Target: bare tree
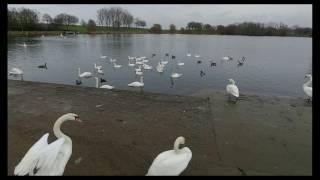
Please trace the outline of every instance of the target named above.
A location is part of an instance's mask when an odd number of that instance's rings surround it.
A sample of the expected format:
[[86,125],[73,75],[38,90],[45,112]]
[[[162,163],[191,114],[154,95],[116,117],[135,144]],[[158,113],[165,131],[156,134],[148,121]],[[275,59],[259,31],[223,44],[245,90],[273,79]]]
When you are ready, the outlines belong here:
[[42,19],[42,21],[46,22],[46,24],[48,24],[52,23],[53,19],[52,18],[49,14],[45,13],[47,14],[43,14]]

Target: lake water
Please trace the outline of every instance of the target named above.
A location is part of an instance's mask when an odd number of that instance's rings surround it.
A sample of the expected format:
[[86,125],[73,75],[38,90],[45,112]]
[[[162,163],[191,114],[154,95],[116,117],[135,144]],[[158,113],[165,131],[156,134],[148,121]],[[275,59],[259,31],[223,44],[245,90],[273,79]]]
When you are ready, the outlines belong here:
[[[144,56],[149,57],[148,65],[154,66],[152,70],[144,70],[144,91],[183,95],[190,95],[202,89],[225,90],[229,77],[234,79],[241,93],[249,93],[266,95],[297,96],[301,97],[305,96],[301,86],[305,82],[304,75],[312,72],[312,39],[296,37],[267,37],[233,36],[197,35],[165,35],[143,34],[124,34],[120,35],[79,35],[75,37],[62,38],[57,36],[37,37],[20,37],[8,40],[8,69],[15,67],[23,68],[24,74],[23,80],[74,85],[78,75],[78,66],[82,72],[87,71],[94,73],[94,62],[103,67],[104,75],[96,75],[107,80],[107,84],[112,85],[119,89],[139,91],[136,89],[128,87],[128,83],[139,80],[134,71],[135,67],[128,66],[128,56]],[[164,72],[159,74],[155,68],[160,59],[169,60]],[[95,87],[95,78],[82,79],[82,86],[88,86]],[[109,57],[116,58],[118,63],[123,66],[119,69],[115,69],[109,61]],[[182,77],[172,80],[170,76],[172,72],[183,73]],[[243,56],[247,58],[242,66],[238,66],[237,60]],[[220,60],[224,56],[230,56],[235,59],[231,61]],[[177,56],[174,60],[165,56],[165,52]],[[37,66],[45,63],[46,61],[48,69],[39,69]],[[20,45],[24,42],[32,45],[25,48]],[[210,60],[216,61],[216,66],[210,67]],[[185,62],[185,66],[177,66],[177,61]],[[107,55],[108,59],[100,59],[100,55]],[[192,57],[186,57],[187,52],[192,53]],[[199,54],[201,58],[195,58],[194,54]],[[200,76],[201,69],[206,75]],[[156,57],[150,58],[154,52]],[[9,80],[16,78],[8,76]],[[198,64],[198,59],[203,62]]]

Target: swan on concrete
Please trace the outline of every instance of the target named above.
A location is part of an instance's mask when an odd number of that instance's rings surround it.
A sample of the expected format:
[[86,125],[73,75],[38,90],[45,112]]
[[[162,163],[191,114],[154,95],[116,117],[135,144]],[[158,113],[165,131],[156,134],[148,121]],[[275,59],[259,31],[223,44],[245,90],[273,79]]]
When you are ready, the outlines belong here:
[[226,90],[229,95],[229,99],[230,98],[230,94],[231,95],[236,98],[240,97],[239,96],[239,90],[237,86],[235,85],[235,81],[233,79],[229,79],[230,85],[229,83],[226,87]]
[[66,121],[76,121],[81,122],[78,115],[71,113],[67,113],[59,118],[55,123],[53,129],[54,134],[56,137],[58,139],[48,145],[48,139],[49,133],[44,134],[28,151],[19,163],[14,170],[14,175],[22,176],[27,175],[38,175],[42,176],[44,175],[59,176],[63,175],[66,166],[71,156],[72,152],[72,141],[70,137],[61,132],[60,128],[62,123]]
[[180,144],[185,144],[185,138],[181,136],[175,140],[173,150],[169,150],[161,153],[155,158],[146,175],[149,176],[177,176],[181,174],[187,167],[192,157],[192,151],[187,147],[186,147],[179,149]]
[[309,98],[308,100],[310,101],[312,98],[312,75],[310,74],[306,74],[305,77],[306,78],[310,79],[305,83],[303,85],[303,90],[305,93]]

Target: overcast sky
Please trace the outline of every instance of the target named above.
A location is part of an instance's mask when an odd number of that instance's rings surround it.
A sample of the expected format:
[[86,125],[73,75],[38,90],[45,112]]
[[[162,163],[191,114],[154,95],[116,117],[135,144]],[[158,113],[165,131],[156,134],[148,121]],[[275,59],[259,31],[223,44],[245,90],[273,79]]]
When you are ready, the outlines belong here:
[[24,7],[36,10],[42,14],[47,13],[53,17],[60,13],[68,13],[76,16],[81,20],[96,19],[97,10],[103,7],[119,6],[129,11],[134,16],[146,21],[149,28],[152,24],[157,23],[161,24],[164,28],[168,28],[170,24],[175,24],[178,28],[186,26],[189,21],[196,21],[213,25],[227,25],[233,23],[246,21],[261,22],[267,23],[270,22],[275,22],[277,23],[282,22],[290,26],[295,25],[306,27],[312,27],[312,5],[182,5],[142,5],[138,4],[132,5],[117,4],[117,5],[104,4],[98,5],[99,4],[87,5],[89,4],[81,5],[50,5],[46,4],[42,5],[24,5],[21,4],[17,5],[7,5],[10,7]]

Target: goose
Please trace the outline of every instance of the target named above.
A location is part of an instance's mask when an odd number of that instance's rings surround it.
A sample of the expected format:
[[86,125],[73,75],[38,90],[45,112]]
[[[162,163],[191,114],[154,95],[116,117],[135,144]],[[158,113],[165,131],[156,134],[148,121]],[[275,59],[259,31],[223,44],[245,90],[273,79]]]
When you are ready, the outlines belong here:
[[102,59],[106,59],[108,57],[104,55],[101,55],[100,58]]
[[59,176],[63,175],[66,166],[72,154],[72,141],[70,137],[61,132],[60,128],[63,122],[68,121],[76,121],[81,122],[78,115],[71,113],[67,113],[56,120],[53,129],[54,134],[56,137],[58,139],[48,145],[48,139],[49,133],[44,134],[28,151],[19,163],[14,170],[14,175],[22,176],[27,175],[44,175]]
[[47,70],[47,63],[43,64],[45,65],[39,65],[38,68],[46,68]]
[[230,85],[229,83],[226,87],[226,90],[229,95],[229,99],[230,99],[230,95],[232,95],[234,97],[238,98],[239,96],[239,90],[237,86],[235,85],[235,81],[233,79],[229,79]]
[[77,80],[76,81],[76,85],[81,85],[82,84],[81,79]]
[[238,65],[243,65],[244,61],[245,61],[245,57],[242,57],[242,58],[241,62],[239,59],[238,61]]
[[203,62],[200,60],[198,60],[197,63],[200,64]]
[[[103,85],[101,86],[100,87],[100,88],[109,89],[114,89],[114,87],[109,85]],[[99,88],[99,78],[97,77],[95,77],[96,81],[96,88]],[[101,80],[100,79],[100,81],[101,81]]]
[[185,144],[185,138],[181,136],[175,140],[173,150],[171,150],[165,151],[159,154],[153,161],[151,166],[150,167],[146,176],[177,176],[181,174],[187,167],[192,157],[192,151],[187,147],[186,147],[179,149],[180,144]]
[[188,52],[186,56],[188,57],[191,57],[191,54],[189,53]]
[[199,58],[201,56],[197,54],[193,57]]
[[88,78],[92,77],[92,73],[90,72],[86,72],[80,73],[80,66],[78,69],[78,74],[79,78]]
[[107,82],[107,80],[102,78],[100,78],[100,83]]
[[94,68],[97,69],[97,70],[102,68],[102,66],[97,66],[95,62],[94,64]]
[[311,88],[312,82],[312,75],[310,74],[306,74],[305,77],[306,78],[310,79],[305,83],[303,85],[303,90],[308,97],[309,97],[308,101],[310,101],[312,98],[312,86]]
[[182,74],[176,73],[172,73],[171,76],[171,78],[178,78],[182,76]]
[[143,87],[144,86],[143,77],[144,76],[140,76],[140,82],[136,81],[129,84],[127,85],[130,87]]
[[114,64],[114,68],[121,68],[122,66],[123,65],[119,65],[115,63]]

